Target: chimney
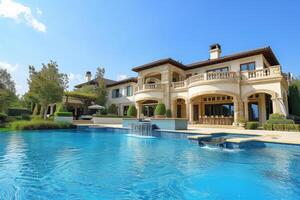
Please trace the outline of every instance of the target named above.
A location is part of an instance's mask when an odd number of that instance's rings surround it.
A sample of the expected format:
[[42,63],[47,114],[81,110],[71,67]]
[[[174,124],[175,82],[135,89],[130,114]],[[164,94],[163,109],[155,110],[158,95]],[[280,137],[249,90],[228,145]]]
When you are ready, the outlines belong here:
[[87,71],[85,76],[86,80],[86,82],[87,82],[91,81],[92,75],[90,71]]
[[210,52],[209,50],[210,54],[210,59],[216,59],[221,57],[221,48],[220,44],[217,43],[215,44],[210,45]]

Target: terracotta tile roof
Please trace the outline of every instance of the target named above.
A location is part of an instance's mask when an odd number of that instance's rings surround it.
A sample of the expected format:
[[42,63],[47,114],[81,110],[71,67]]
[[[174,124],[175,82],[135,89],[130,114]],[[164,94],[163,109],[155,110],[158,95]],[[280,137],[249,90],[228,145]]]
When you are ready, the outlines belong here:
[[[92,79],[92,80],[79,84],[73,87],[78,88],[80,88],[85,85],[93,85],[97,83],[97,80],[96,79]],[[105,84],[108,85],[116,82],[116,81],[109,79],[104,78]]]
[[186,67],[186,66],[179,62],[174,60],[171,58],[164,58],[166,59],[162,59],[149,63],[139,66],[132,68],[133,71],[138,72],[142,70],[148,69],[153,67],[169,63],[182,69],[185,69]]
[[226,62],[238,59],[252,56],[256,55],[263,54],[266,59],[270,64],[271,65],[279,65],[279,63],[272,50],[269,46],[267,47],[262,48],[246,51],[241,52],[226,56],[215,59],[208,60],[197,62],[190,64],[188,64],[186,69],[192,69],[220,63]]
[[132,77],[118,81],[115,82],[107,85],[105,86],[110,87],[126,83],[135,82],[136,83],[137,82],[137,78],[135,77]]
[[189,64],[185,65],[171,58],[162,59],[149,63],[139,66],[132,68],[133,71],[137,72],[154,67],[168,63],[178,67],[184,70],[194,69],[195,68],[202,67],[215,64],[226,62],[238,59],[252,56],[256,55],[263,54],[266,59],[270,64],[271,65],[279,65],[279,63],[270,46],[266,47],[265,47],[247,51],[245,51],[233,54],[215,59],[210,59]]

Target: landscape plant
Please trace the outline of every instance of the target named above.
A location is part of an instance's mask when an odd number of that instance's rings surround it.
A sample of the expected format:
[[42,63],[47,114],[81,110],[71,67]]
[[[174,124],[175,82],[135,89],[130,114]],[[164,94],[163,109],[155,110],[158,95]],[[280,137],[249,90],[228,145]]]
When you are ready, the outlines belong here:
[[159,118],[163,117],[166,113],[166,108],[164,103],[158,103],[156,107],[154,112],[155,116],[155,117],[159,117]]
[[137,115],[137,110],[135,106],[134,105],[130,105],[127,112],[127,116],[130,117],[136,117]]
[[172,116],[172,111],[169,109],[167,109],[166,112],[166,116],[167,118],[171,118]]

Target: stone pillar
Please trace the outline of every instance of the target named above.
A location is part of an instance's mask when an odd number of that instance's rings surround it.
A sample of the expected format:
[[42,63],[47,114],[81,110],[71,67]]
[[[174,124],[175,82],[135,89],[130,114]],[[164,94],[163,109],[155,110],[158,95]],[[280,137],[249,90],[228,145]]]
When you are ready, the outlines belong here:
[[258,105],[259,107],[259,122],[262,123],[266,122],[266,105],[265,98],[265,94],[260,94],[259,97]]
[[249,103],[248,99],[244,101],[244,111],[245,121],[249,121],[249,107],[248,103]]
[[171,107],[170,92],[170,88],[171,84],[170,77],[171,76],[170,72],[168,68],[165,68],[163,72],[161,74],[161,81],[163,93],[163,101],[166,107],[166,109],[170,109]]
[[191,124],[194,120],[193,119],[193,104],[190,100],[188,107],[189,113],[189,121]]
[[136,102],[135,105],[135,106],[137,110],[137,117],[138,119],[141,118],[141,103]]
[[186,108],[185,109],[186,113],[186,117],[188,120],[189,121],[190,121],[189,116],[189,108],[190,100],[187,99],[185,103]]
[[238,118],[242,116],[243,116],[243,102],[239,100],[241,99],[234,98],[234,121],[233,125],[236,126],[238,125]]

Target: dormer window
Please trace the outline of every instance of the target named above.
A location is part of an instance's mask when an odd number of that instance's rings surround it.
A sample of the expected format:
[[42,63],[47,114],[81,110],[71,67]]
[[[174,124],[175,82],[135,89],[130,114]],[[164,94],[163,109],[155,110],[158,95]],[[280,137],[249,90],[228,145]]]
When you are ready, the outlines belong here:
[[255,70],[256,66],[255,68],[255,62],[250,62],[248,63],[244,63],[240,65],[240,71],[250,71]]

